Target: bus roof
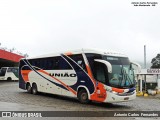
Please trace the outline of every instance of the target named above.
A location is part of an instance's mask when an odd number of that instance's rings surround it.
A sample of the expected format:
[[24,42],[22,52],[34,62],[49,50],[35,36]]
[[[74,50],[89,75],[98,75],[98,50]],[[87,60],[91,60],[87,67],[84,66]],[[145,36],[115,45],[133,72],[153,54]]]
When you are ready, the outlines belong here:
[[[56,56],[60,56],[61,54],[70,55],[75,54],[88,53],[92,53],[104,55],[112,56],[123,57],[127,57],[125,54],[110,50],[106,50],[94,49],[81,49],[77,50],[73,50],[59,53],[48,54],[35,57],[29,58],[27,59],[32,59],[43,58]],[[23,57],[22,59],[24,59]]]

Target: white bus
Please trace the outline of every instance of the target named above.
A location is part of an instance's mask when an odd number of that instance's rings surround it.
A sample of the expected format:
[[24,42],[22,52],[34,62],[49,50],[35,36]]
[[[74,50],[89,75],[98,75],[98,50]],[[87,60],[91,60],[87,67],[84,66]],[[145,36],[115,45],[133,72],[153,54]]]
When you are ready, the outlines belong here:
[[39,57],[33,58],[28,59],[24,58],[20,60],[19,69],[19,88],[26,90],[30,93],[35,94],[41,92],[66,96],[78,98],[81,103],[87,103],[90,101],[106,102],[109,103],[120,102],[132,100],[136,98],[135,82],[134,75],[134,71],[132,67],[133,62],[132,64],[126,55],[120,53],[114,52],[96,50],[88,49],[81,49],[83,50],[71,51],[58,54],[52,54]]
[[0,80],[6,80],[10,81],[13,80],[18,80],[18,67],[2,67],[0,70]]

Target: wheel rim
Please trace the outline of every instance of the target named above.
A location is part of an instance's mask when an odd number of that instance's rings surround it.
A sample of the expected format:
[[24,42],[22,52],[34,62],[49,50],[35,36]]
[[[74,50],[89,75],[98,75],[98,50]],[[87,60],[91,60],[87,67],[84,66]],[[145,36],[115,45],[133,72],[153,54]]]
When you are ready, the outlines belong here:
[[36,95],[38,91],[37,90],[37,86],[34,84],[32,87],[32,93]]
[[27,91],[30,92],[31,90],[31,86],[29,84],[27,87]]
[[8,82],[9,81],[13,80],[11,78],[7,78]]
[[36,89],[34,87],[33,91],[34,95],[36,93]]
[[88,98],[86,93],[82,93],[81,95],[81,99],[82,101],[86,101],[87,99]]

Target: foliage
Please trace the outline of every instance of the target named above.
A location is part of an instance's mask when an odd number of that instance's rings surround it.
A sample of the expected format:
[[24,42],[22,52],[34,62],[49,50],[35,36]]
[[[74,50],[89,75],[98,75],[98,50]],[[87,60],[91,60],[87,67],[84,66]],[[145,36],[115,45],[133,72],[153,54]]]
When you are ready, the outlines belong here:
[[151,62],[152,64],[151,68],[160,68],[160,54],[157,54],[157,56],[153,58]]

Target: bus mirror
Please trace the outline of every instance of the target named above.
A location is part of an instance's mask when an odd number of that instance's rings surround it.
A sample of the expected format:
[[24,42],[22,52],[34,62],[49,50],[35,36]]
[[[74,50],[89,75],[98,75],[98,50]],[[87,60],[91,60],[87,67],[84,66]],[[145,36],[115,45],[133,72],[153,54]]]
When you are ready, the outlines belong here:
[[99,62],[105,64],[108,69],[108,72],[111,73],[112,73],[112,68],[111,64],[107,61],[99,59],[94,59],[94,61]]
[[141,67],[138,63],[132,62],[131,63],[131,64],[136,66],[136,69],[139,74],[141,71]]

